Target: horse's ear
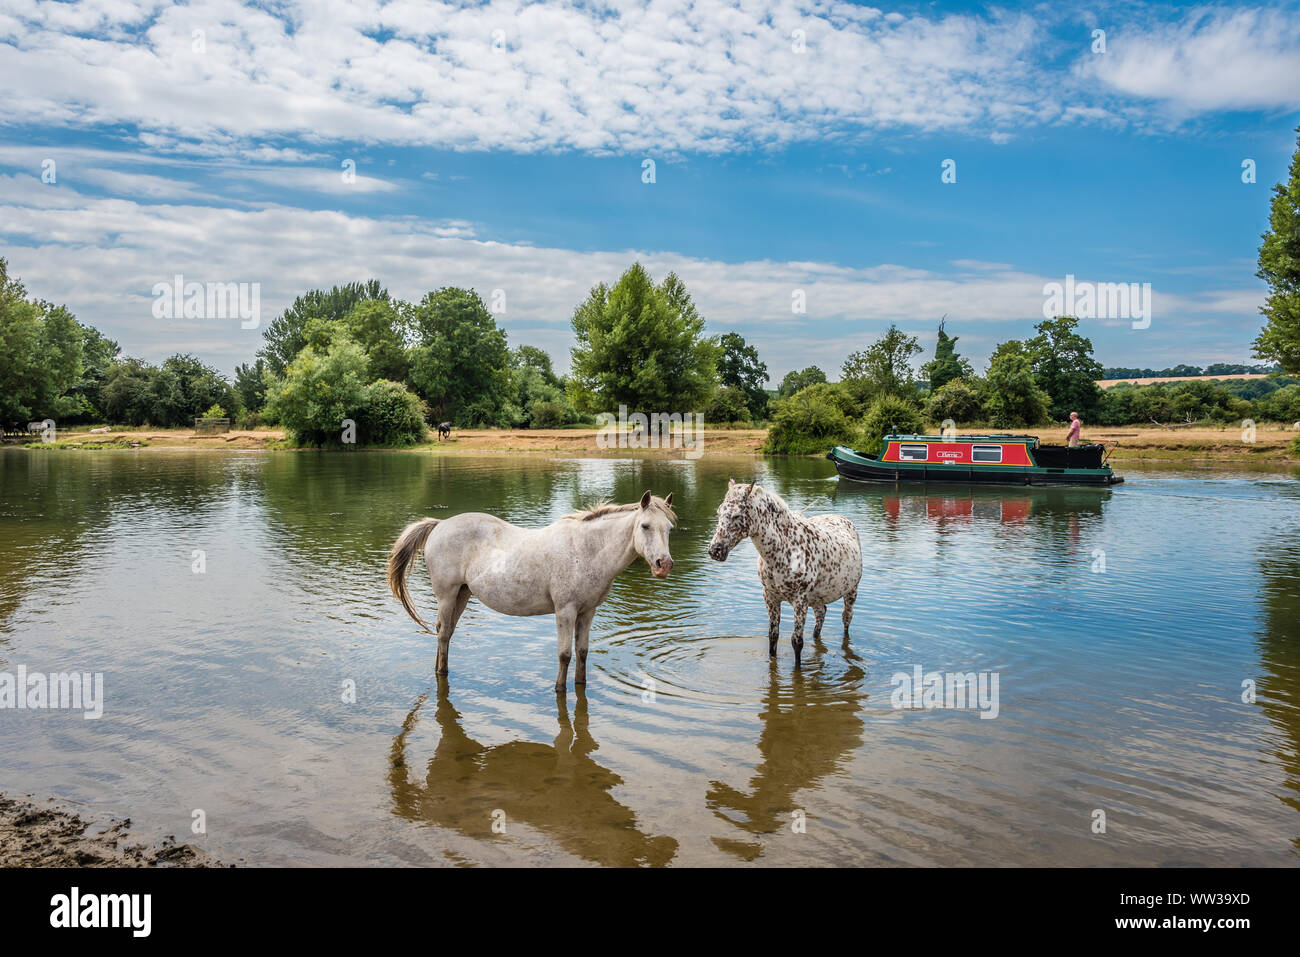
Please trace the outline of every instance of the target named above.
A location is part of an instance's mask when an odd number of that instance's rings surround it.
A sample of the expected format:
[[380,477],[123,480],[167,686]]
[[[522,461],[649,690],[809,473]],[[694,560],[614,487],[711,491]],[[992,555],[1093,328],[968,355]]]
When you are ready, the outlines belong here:
[[665,506],[671,507],[673,494],[672,492],[669,492],[664,501]]
[[651,491],[647,489],[640,500],[640,509],[647,509],[652,499]]
[[747,499],[753,491],[756,483],[756,482],[751,482],[749,486],[745,490],[743,498]]
[[735,482],[734,478],[729,478],[729,487],[734,486]]

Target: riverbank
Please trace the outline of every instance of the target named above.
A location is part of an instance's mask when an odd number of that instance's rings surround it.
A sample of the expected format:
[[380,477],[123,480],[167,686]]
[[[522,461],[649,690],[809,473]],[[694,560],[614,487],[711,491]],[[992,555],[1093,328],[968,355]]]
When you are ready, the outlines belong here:
[[0,867],[205,867],[222,866],[205,852],[188,844],[177,844],[172,836],[155,843],[127,843],[130,819],[101,824],[85,819],[78,813],[53,801],[37,804],[23,798],[12,798],[0,793]]
[[[1113,446],[1110,462],[1161,461],[1187,462],[1198,461],[1252,463],[1256,462],[1297,463],[1287,450],[1298,433],[1284,426],[1269,424],[1257,426],[1252,442],[1245,441],[1240,426],[1196,426],[1192,427],[1126,426],[1110,428],[1088,428],[1085,439]],[[97,434],[74,429],[59,433],[57,447],[63,449],[272,449],[285,449],[285,433],[274,428],[199,435],[187,429],[129,429]],[[599,447],[596,429],[510,430],[455,430],[449,440],[425,442],[406,451],[452,454],[466,452],[511,452],[595,456],[626,456],[630,450]],[[703,454],[760,455],[767,433],[763,428],[744,429],[707,429],[702,433]],[[636,455],[676,458],[683,454],[681,449],[634,450]],[[1061,438],[1051,429],[1026,430],[1050,442]]]

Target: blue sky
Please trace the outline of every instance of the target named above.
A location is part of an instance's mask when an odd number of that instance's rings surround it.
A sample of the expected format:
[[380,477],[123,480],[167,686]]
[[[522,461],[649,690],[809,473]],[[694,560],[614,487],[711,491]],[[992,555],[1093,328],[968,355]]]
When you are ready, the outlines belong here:
[[[542,345],[566,368],[573,305],[638,258],[657,276],[675,268],[693,292],[711,332],[738,331],[755,343],[774,376],[814,362],[834,375],[847,351],[866,346],[893,321],[930,344],[941,314],[978,370],[997,342],[1030,334],[1050,280],[1151,283],[1154,305],[1149,329],[1118,318],[1083,320],[1103,364],[1137,366],[1249,360],[1264,286],[1253,275],[1272,184],[1286,175],[1300,122],[1300,15],[1295,6],[1103,4],[1072,12],[1047,4],[913,4],[891,7],[816,2],[338,3],[41,3],[13,0],[0,11],[0,252],[35,295],[61,302],[144,359],[190,350],[228,372],[260,347],[260,332],[231,319],[155,319],[152,286],[172,280],[258,283],[264,325],[303,289],[376,276],[406,299],[446,283],[505,293],[498,317],[514,344]],[[941,163],[956,161],[956,183],[941,182]],[[1255,161],[1256,183],[1241,182],[1244,159]],[[807,313],[791,312],[793,291],[806,294]],[[643,183],[644,160],[655,161],[655,182]]]

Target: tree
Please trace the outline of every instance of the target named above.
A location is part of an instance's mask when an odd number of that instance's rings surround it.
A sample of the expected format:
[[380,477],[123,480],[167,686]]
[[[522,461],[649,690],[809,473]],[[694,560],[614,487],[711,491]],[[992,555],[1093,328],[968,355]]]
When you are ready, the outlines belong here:
[[947,383],[956,379],[968,379],[974,374],[970,363],[956,353],[955,345],[959,337],[949,337],[944,328],[944,320],[940,320],[934,359],[922,366],[922,373],[928,380],[932,392],[940,389]]
[[739,390],[750,417],[762,418],[766,411],[768,403],[766,384],[768,377],[767,367],[760,360],[756,349],[737,333],[726,333],[719,338],[721,352],[718,362],[718,375],[722,386]]
[[738,387],[731,385],[723,385],[718,388],[703,412],[706,421],[714,423],[749,422],[751,415],[746,394]]
[[156,411],[159,418],[153,418],[154,423],[178,426],[189,425],[209,407],[218,404],[236,414],[240,409],[239,396],[226,379],[215,368],[208,366],[191,354],[177,354],[166,359],[161,366],[162,375],[171,379],[167,384],[166,399]]
[[308,320],[315,318],[330,321],[342,320],[361,302],[367,300],[388,300],[388,293],[376,279],[361,283],[351,283],[341,287],[336,286],[327,291],[316,289],[299,296],[291,306],[268,326],[264,333],[265,345],[258,355],[264,359],[273,373],[281,376],[305,344],[303,330]]
[[1050,396],[1038,386],[1033,373],[1031,358],[1023,342],[1013,340],[996,346],[986,378],[985,414],[995,426],[1001,428],[1018,427],[1043,423],[1047,419],[1051,401]]
[[510,425],[508,413],[510,358],[506,336],[475,291],[456,287],[445,287],[429,293],[416,305],[404,307],[406,323],[417,343],[408,350],[409,381],[417,394],[427,402],[435,418],[449,420],[459,426],[484,425]]
[[792,370],[784,376],[778,390],[778,398],[788,398],[803,389],[815,384],[828,382],[824,372],[814,365],[798,371]]
[[368,361],[363,349],[340,329],[332,341],[320,349],[312,345],[304,346],[286,369],[283,376],[270,374],[266,396],[266,415],[284,426],[294,441],[300,444],[322,445],[342,441],[345,419],[358,420],[367,404]]
[[862,426],[863,432],[860,442],[861,450],[870,454],[878,454],[882,447],[884,436],[891,434],[918,434],[925,428],[922,415],[914,403],[891,393],[883,392],[872,403],[863,419]]
[[983,411],[983,401],[982,384],[976,380],[975,384],[963,378],[951,379],[938,389],[931,392],[925,406],[926,415],[933,422],[940,423],[950,419],[955,423],[971,422],[979,418]]
[[81,381],[83,373],[83,345],[85,330],[65,307],[27,297],[25,287],[15,278],[9,278],[6,260],[0,258],[0,419],[7,422],[48,417],[59,419],[75,416],[85,410],[82,400],[72,392]]
[[672,272],[657,287],[640,263],[634,263],[612,288],[600,283],[574,311],[572,326],[578,343],[572,350],[572,372],[568,387],[576,406],[586,411],[611,411],[624,404],[632,411],[669,413],[699,409],[710,398],[717,383],[717,345],[704,336],[704,323],[680,279]]
[[242,407],[248,412],[253,413],[259,412],[265,404],[267,366],[264,359],[258,357],[253,364],[241,364],[236,367],[235,373],[234,386],[240,397]]
[[1076,411],[1086,420],[1099,405],[1101,394],[1096,381],[1102,378],[1103,367],[1093,358],[1091,341],[1077,333],[1078,319],[1067,316],[1059,316],[1036,324],[1038,335],[1025,344],[1034,377],[1038,385],[1051,396],[1050,414],[1053,420],[1067,420],[1070,412]]
[[1270,214],[1269,230],[1262,235],[1257,276],[1268,284],[1269,293],[1261,310],[1267,322],[1253,344],[1255,358],[1276,361],[1286,374],[1300,374],[1300,140],[1297,149],[1293,155],[1287,184],[1275,184]]
[[351,338],[366,352],[371,375],[379,379],[402,381],[408,376],[408,367],[405,323],[398,306],[386,296],[366,298],[357,303],[341,320]]
[[880,395],[891,395],[914,402],[916,391],[916,376],[911,364],[912,357],[922,351],[915,337],[906,334],[891,324],[888,330],[868,350],[852,352],[846,359],[842,368],[842,384],[848,391],[860,410],[864,410]]

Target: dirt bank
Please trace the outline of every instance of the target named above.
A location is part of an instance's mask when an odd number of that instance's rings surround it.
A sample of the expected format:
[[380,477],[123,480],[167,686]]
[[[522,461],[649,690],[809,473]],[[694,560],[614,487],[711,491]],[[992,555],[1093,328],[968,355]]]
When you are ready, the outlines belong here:
[[0,867],[206,867],[222,866],[203,851],[188,844],[177,844],[171,836],[156,844],[128,843],[129,819],[104,824],[85,819],[72,809],[50,801],[40,804],[32,803],[31,798],[12,798],[0,793]]

